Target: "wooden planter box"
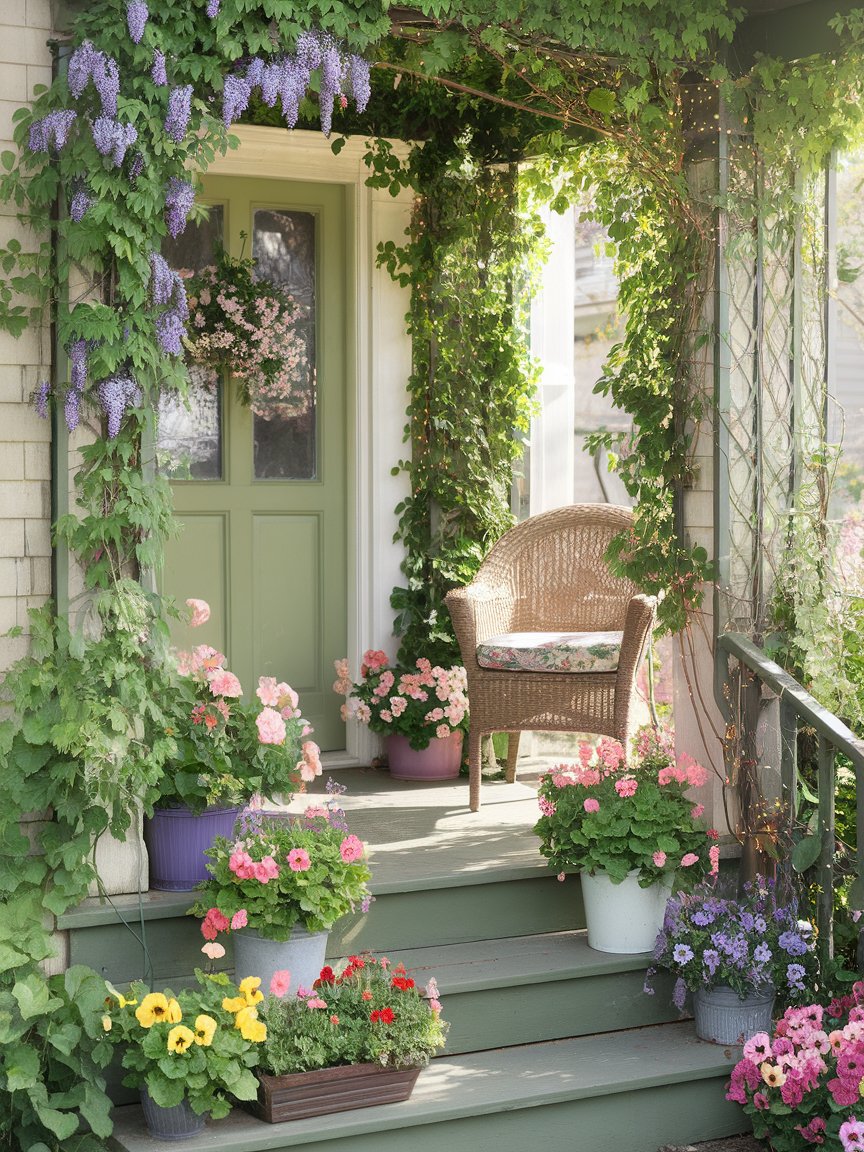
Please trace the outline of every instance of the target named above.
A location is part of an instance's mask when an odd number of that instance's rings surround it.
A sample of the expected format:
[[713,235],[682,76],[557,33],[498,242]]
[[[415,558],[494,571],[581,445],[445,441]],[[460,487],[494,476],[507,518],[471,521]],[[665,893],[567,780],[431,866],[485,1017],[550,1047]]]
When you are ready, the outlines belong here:
[[371,1064],[359,1064],[333,1067],[301,1073],[274,1076],[258,1071],[259,1088],[257,1101],[243,1101],[243,1107],[263,1121],[274,1123],[406,1100],[410,1096],[419,1073],[419,1068],[394,1068]]

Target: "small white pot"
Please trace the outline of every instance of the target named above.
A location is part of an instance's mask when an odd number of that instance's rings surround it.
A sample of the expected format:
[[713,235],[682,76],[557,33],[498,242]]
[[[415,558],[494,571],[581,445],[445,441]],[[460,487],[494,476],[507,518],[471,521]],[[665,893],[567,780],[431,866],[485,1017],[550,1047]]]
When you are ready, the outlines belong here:
[[620,884],[614,884],[606,873],[581,874],[582,893],[587,925],[588,944],[592,948],[604,952],[624,954],[636,954],[652,951],[663,921],[667,901],[671,893],[671,880],[656,883],[647,888],[641,888],[638,883],[639,873],[633,870]]

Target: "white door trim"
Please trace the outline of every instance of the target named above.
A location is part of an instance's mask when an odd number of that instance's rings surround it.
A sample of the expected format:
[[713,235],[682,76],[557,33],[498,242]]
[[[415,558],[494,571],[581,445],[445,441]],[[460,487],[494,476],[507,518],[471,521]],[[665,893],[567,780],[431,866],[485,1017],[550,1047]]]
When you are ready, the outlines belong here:
[[[347,228],[346,255],[348,292],[346,345],[348,372],[347,452],[348,660],[355,675],[364,650],[383,647],[394,655],[390,590],[402,580],[399,566],[404,551],[392,541],[397,524],[394,508],[409,490],[405,476],[391,477],[391,468],[405,452],[402,439],[408,396],[406,384],[411,371],[411,344],[403,321],[409,307],[409,291],[394,283],[386,271],[375,266],[378,245],[390,240],[401,246],[410,219],[411,195],[405,191],[395,198],[386,190],[370,189],[365,183],[369,170],[364,163],[365,143],[355,138],[348,141],[337,157],[320,133],[238,125],[231,130],[240,140],[240,147],[213,161],[208,170],[211,174],[341,184],[346,187]],[[377,753],[380,740],[360,724],[346,725],[346,754],[333,754],[334,764],[367,763]]]

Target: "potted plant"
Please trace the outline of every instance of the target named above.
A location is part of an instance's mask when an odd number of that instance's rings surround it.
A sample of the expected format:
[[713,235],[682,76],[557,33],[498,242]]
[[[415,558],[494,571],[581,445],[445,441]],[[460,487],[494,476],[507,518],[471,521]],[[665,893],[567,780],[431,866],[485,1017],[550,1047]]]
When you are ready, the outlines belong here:
[[221,246],[216,252],[216,262],[194,275],[184,271],[189,312],[185,344],[189,362],[202,367],[203,385],[214,386],[220,373],[228,371],[239,386],[241,400],[264,420],[287,419],[307,411],[314,384],[307,351],[307,317],[299,304],[282,288],[268,280],[256,277],[254,259],[232,258]]
[[391,667],[386,652],[371,649],[364,654],[360,669],[360,681],[354,684],[350,678],[346,659],[334,662],[338,677],[333,689],[347,698],[342,719],[354,718],[388,739],[388,762],[391,775],[398,779],[448,779],[459,775],[463,737],[468,725],[467,677],[463,666],[440,667],[423,658],[418,659],[413,669]]
[[671,971],[677,978],[672,1000],[682,1010],[687,990],[693,993],[697,1037],[728,1045],[770,1028],[775,994],[792,1001],[812,985],[816,967],[815,934],[810,923],[798,920],[796,899],[779,900],[773,881],[747,883],[739,894],[724,896],[719,881],[707,881],[690,892],[679,893],[669,901],[653,955],[657,965]]
[[581,744],[578,764],[560,764],[541,778],[538,800],[542,814],[534,829],[541,839],[540,850],[563,881],[566,869],[580,871],[590,947],[606,952],[637,953],[651,950],[662,921],[665,904],[673,885],[690,886],[709,868],[716,873],[720,858],[716,831],[706,829],[699,819],[704,809],[687,795],[687,789],[706,783],[707,771],[687,756],[674,760],[669,736],[646,728],[638,736],[635,755],[628,761],[621,743],[604,737],[597,746]]
[[325,966],[311,989],[266,999],[260,1013],[267,1026],[267,1040],[261,1052],[258,1099],[244,1105],[265,1121],[276,1122],[408,1099],[420,1069],[443,1044],[448,1025],[441,1019],[441,1008],[434,979],[430,979],[422,991],[402,966],[367,953],[351,957],[338,973]]
[[[176,891],[190,890],[207,877],[205,853],[217,835],[230,836],[240,809],[256,796],[292,793],[304,780],[312,780],[322,770],[317,745],[305,738],[312,730],[300,714],[297,694],[286,684],[269,677],[259,677],[255,703],[243,703],[241,682],[225,666],[225,657],[208,645],[198,645],[190,652],[181,653],[166,671],[167,733],[175,753],[161,779],[153,815],[145,821],[145,837],[150,855],[151,888]],[[191,625],[198,626],[210,617],[206,602],[190,599]]]
[[798,1152],[819,1146],[827,1152],[847,1152],[864,1147],[864,1108],[859,1087],[864,1073],[864,982],[855,982],[850,993],[832,999],[828,1006],[810,1003],[788,1008],[770,1036],[766,1030],[752,1036],[744,1045],[742,1058],[733,1070],[726,1097],[742,1106],[752,1122],[754,1136],[768,1140],[774,1152]]
[[263,1000],[257,977],[245,978],[237,987],[223,974],[208,974],[196,969],[197,986],[174,994],[170,990],[151,992],[144,983],[134,982],[126,997],[108,985],[109,996],[101,1023],[109,1039],[122,1048],[121,1064],[126,1071],[123,1084],[140,1090],[145,1119],[152,1136],[166,1141],[189,1138],[202,1129],[208,1115],[217,1119],[229,1114],[232,1098],[247,1100],[256,1098],[258,1083],[251,1070],[258,1064],[260,1046],[266,1038],[266,1027],[258,1017],[257,1005]]
[[366,885],[370,877],[363,843],[349,832],[344,812],[337,804],[338,785],[327,784],[331,790],[327,803],[310,805],[302,815],[268,815],[257,811],[243,814],[236,839],[217,838],[207,855],[210,875],[191,914],[203,917],[201,929],[205,939],[213,940],[222,932],[232,932],[236,970],[259,975],[268,990],[276,973],[290,971],[295,987],[310,987],[324,963],[328,931],[336,920],[355,909],[367,910],[371,898]]

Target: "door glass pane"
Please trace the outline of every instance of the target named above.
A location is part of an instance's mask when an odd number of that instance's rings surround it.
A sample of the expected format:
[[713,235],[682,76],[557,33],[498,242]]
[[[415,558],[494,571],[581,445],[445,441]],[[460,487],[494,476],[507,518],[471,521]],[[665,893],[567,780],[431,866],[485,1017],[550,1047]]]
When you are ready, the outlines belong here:
[[[187,403],[171,392],[160,395],[157,443],[157,461],[159,469],[172,480],[219,480],[223,478],[222,425],[222,381],[214,379],[214,374],[200,366],[189,364],[190,387]],[[184,232],[175,239],[165,237],[161,252],[171,268],[178,271],[198,272],[214,262],[217,245],[224,241],[224,209],[222,205],[212,205],[207,220],[188,224]]]
[[297,403],[293,412],[276,410],[270,418],[254,415],[254,479],[279,479],[312,480],[317,478],[316,426],[317,420],[315,321],[315,217],[312,213],[299,211],[256,210],[254,214],[252,254],[256,261],[257,276],[284,287],[301,309],[297,329],[304,346],[306,367],[297,383]]

